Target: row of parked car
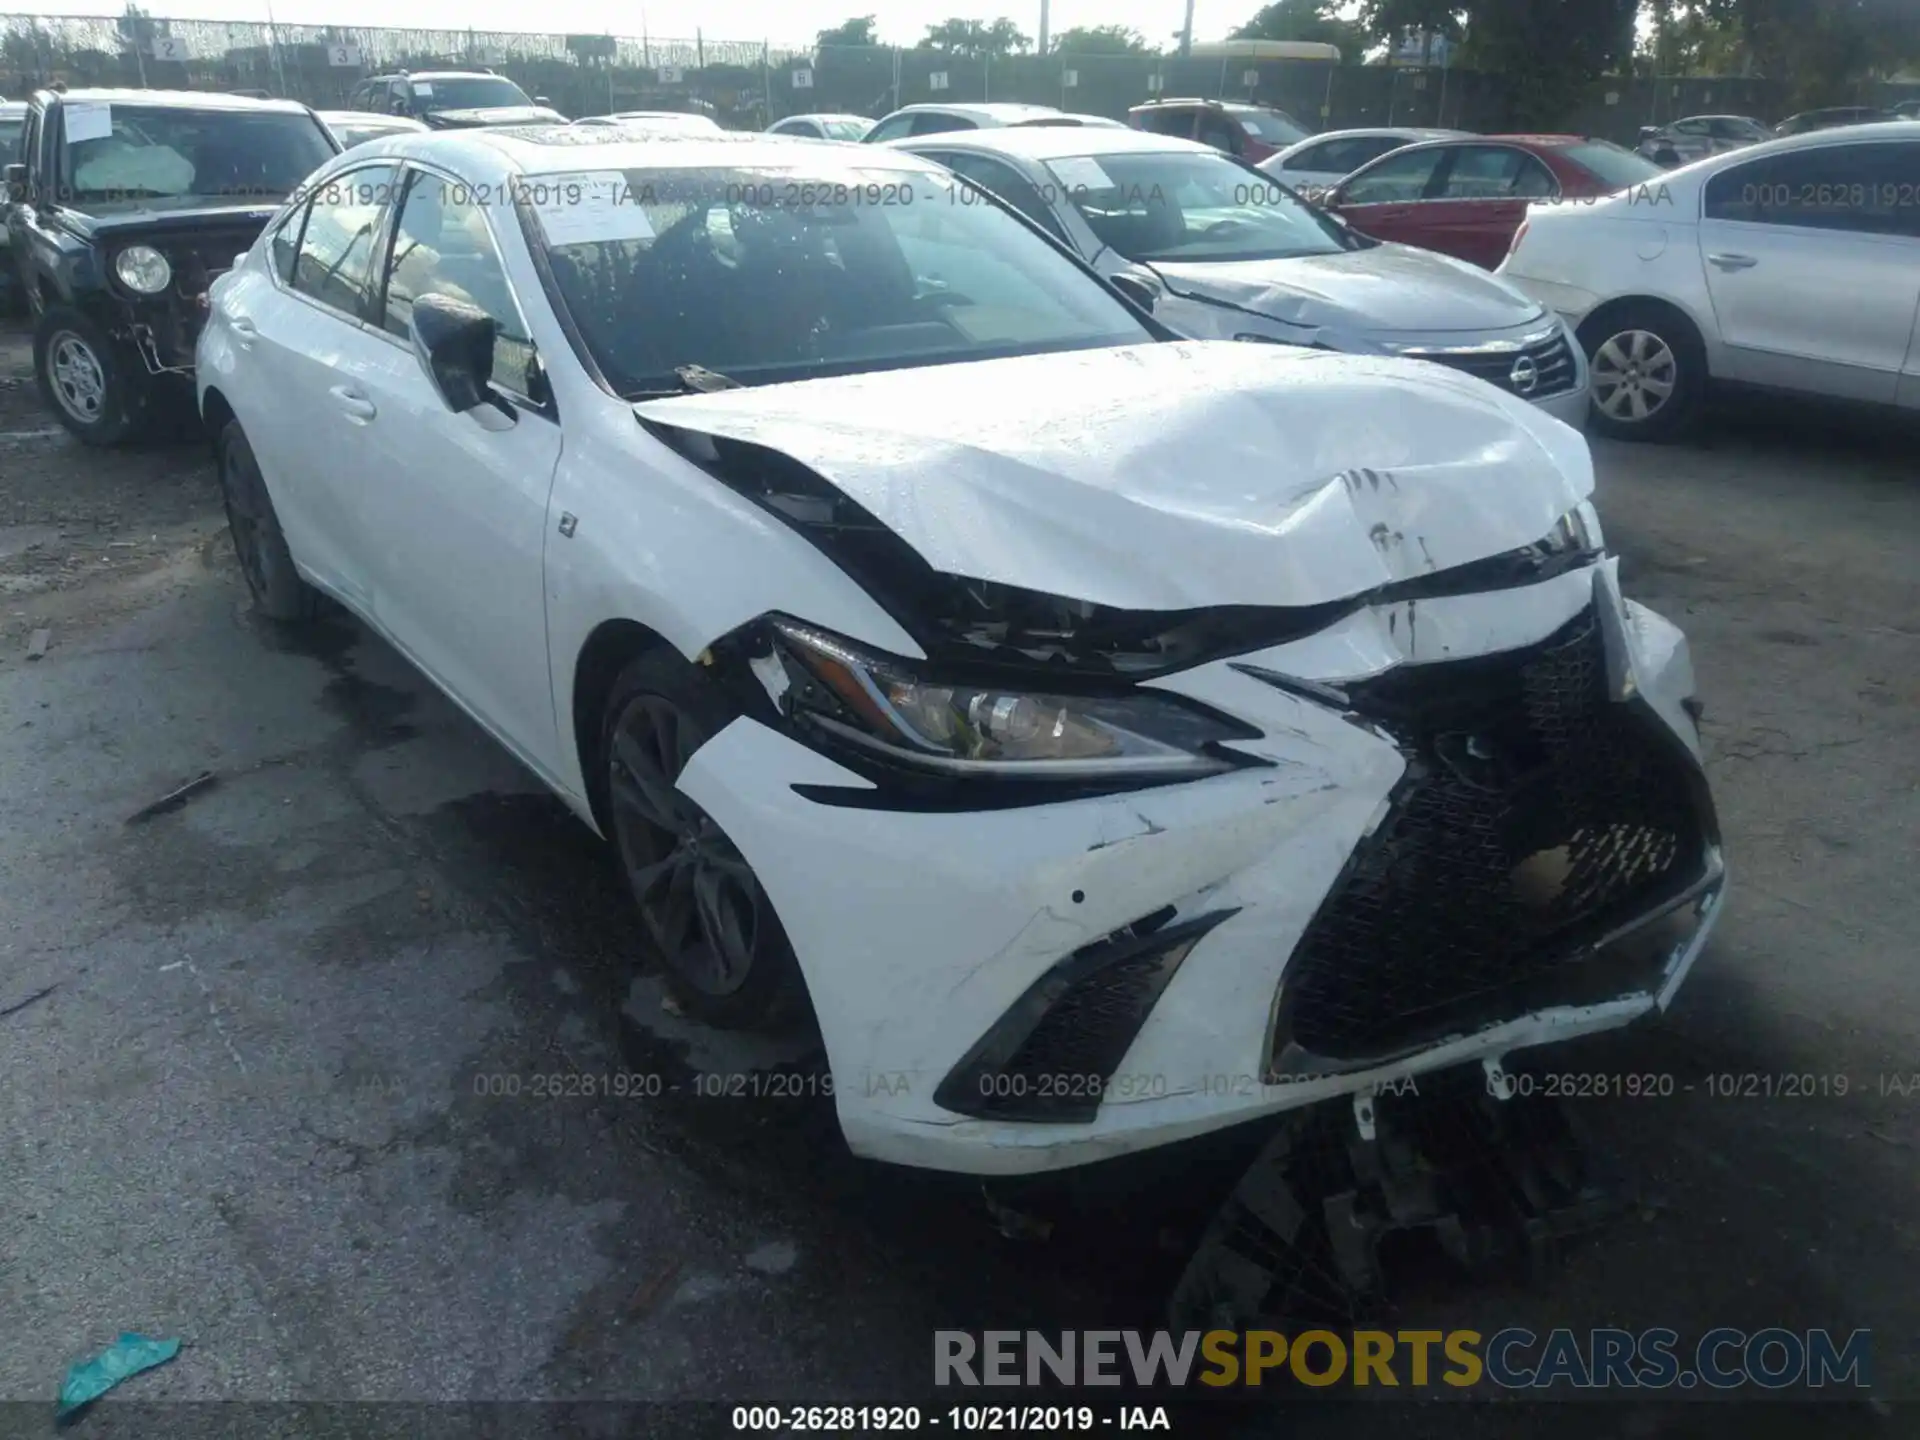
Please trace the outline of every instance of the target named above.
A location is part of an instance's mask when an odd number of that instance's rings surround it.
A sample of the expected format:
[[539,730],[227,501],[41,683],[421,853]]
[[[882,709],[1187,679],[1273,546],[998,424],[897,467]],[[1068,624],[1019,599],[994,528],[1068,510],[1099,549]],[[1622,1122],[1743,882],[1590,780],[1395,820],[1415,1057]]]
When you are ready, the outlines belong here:
[[[1569,422],[1623,438],[1660,438],[1682,429],[1713,381],[1743,382],[1892,405],[1915,405],[1914,191],[1920,131],[1909,121],[1805,131],[1668,172],[1655,159],[1585,136],[1501,135],[1384,127],[1312,134],[1283,112],[1217,101],[1161,100],[1133,108],[1126,122],[1027,105],[914,104],[879,120],[809,114],[776,121],[772,137],[909,149],[995,196],[1183,334],[1422,357],[1470,371]],[[78,140],[87,187],[117,197],[104,213],[67,225],[74,207],[23,206],[7,226],[19,294],[32,305],[90,275],[110,317],[150,304],[118,274],[82,263],[100,233],[188,223],[238,238],[261,221],[264,206],[217,206],[186,223],[189,194],[273,198],[328,151],[413,132],[570,123],[499,75],[428,71],[362,82],[350,111],[312,113],[286,102],[102,92],[64,97],[68,114],[162,115]],[[117,438],[122,427],[101,417],[143,412],[145,391],[185,363],[194,327],[185,322],[135,328],[143,366],[100,381],[102,411],[61,416],[87,436]],[[570,125],[659,138],[723,134],[710,115],[651,111],[588,117]],[[43,383],[77,370],[50,348]],[[1865,272],[1884,276],[1891,290],[1870,294],[1852,282]],[[218,273],[218,243],[196,262]]]
[[1725,875],[1685,637],[1622,595],[1594,507],[1591,454],[1546,393],[1577,399],[1584,360],[1559,316],[1467,262],[1375,240],[1249,163],[1191,138],[1106,125],[974,126],[872,144],[552,121],[381,136],[346,149],[312,111],[290,103],[134,91],[35,95],[10,225],[33,290],[42,384],[61,419],[90,441],[126,438],[163,382],[181,388],[212,434],[239,568],[264,615],[297,626],[330,596],[391,642],[611,844],[679,1012],[709,1026],[818,1030],[845,1139],[863,1157],[983,1175],[1081,1166],[1421,1076],[1624,1025],[1668,1005],[1717,920]]
[[1671,167],[1768,140],[1836,128],[1896,120],[1920,121],[1920,100],[1912,100],[1881,110],[1870,107],[1838,107],[1802,112],[1772,125],[1745,115],[1701,115],[1682,118],[1660,126],[1643,127],[1640,132],[1638,150],[1664,166]]

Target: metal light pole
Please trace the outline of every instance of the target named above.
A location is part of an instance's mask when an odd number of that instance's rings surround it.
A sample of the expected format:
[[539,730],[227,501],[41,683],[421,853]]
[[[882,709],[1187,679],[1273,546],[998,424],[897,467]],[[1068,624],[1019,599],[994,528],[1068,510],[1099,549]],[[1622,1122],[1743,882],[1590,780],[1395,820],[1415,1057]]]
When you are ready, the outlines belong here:
[[1049,52],[1049,22],[1050,0],[1041,0],[1038,30],[1038,54],[1044,58]]

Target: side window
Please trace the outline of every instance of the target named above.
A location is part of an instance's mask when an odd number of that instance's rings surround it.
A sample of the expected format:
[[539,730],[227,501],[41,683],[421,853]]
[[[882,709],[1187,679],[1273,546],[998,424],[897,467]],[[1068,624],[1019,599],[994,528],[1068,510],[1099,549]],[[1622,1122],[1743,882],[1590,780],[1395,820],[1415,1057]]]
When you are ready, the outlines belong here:
[[815,122],[800,120],[794,120],[786,123],[782,128],[783,132],[799,136],[813,138],[822,138],[822,133],[819,126]]
[[1243,138],[1239,129],[1232,121],[1221,115],[1205,112],[1200,118],[1196,138],[1202,143],[1229,154],[1239,154],[1243,148]]
[[1536,157],[1522,153],[1520,166],[1512,187],[1511,193],[1515,196],[1528,199],[1552,198],[1559,194],[1559,183],[1545,164]]
[[998,161],[970,153],[949,152],[938,157],[943,163],[1039,225],[1057,238],[1066,240],[1060,224],[1038,189],[1012,169]]
[[1390,155],[1344,186],[1336,199],[1339,204],[1404,203],[1421,199],[1442,157],[1450,152],[1444,146],[1426,150]]
[[1501,198],[1514,194],[1521,161],[1527,158],[1523,152],[1499,147],[1469,146],[1458,149],[1438,198],[1451,200]]
[[474,304],[492,316],[497,326],[493,379],[504,388],[526,396],[534,349],[481,206],[475,203],[467,189],[427,172],[413,172],[395,230],[384,291],[383,327],[392,335],[407,339],[414,300],[432,293]]
[[1859,233],[1920,236],[1920,140],[1825,146],[1787,152],[1721,171],[1708,182],[1703,201],[1704,218]]
[[1142,112],[1139,118],[1141,128],[1153,133],[1184,138],[1192,138],[1195,114],[1191,111],[1177,107],[1156,107]]
[[356,319],[363,318],[368,307],[374,258],[381,222],[396,174],[390,165],[361,167],[338,175],[316,187],[291,273],[291,288]]
[[301,206],[290,213],[274,232],[269,241],[269,257],[273,273],[282,283],[291,283],[295,258],[310,206]]
[[913,114],[892,117],[883,121],[872,130],[866,138],[869,143],[877,143],[901,138],[909,134],[915,118]]
[[916,136],[973,129],[978,128],[974,121],[965,117],[941,112],[920,112],[913,117],[911,133]]

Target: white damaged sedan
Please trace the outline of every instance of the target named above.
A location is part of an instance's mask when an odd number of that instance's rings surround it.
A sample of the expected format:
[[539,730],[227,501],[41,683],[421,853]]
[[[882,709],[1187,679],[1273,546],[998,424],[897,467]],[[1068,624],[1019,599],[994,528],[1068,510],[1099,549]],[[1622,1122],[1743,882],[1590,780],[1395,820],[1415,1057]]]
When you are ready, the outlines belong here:
[[1590,454],[1578,433],[1477,378],[1413,360],[1176,339],[1065,251],[951,174],[900,152],[750,137],[639,139],[612,129],[548,127],[375,140],[331,162],[214,290],[197,373],[243,572],[266,614],[297,621],[324,591],[357,612],[613,843],[670,984],[690,1015],[719,1027],[818,1024],[851,1148],[879,1160],[982,1174],[1061,1169],[1423,1074],[1622,1025],[1668,1004],[1715,921],[1724,875],[1685,638],[1621,593],[1592,509]]

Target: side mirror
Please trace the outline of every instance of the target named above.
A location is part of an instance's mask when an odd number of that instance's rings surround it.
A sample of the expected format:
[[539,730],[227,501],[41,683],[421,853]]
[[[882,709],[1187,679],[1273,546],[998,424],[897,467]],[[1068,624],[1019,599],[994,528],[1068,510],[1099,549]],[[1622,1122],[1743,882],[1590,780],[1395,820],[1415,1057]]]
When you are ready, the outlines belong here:
[[489,387],[497,326],[494,319],[476,306],[443,295],[429,294],[415,299],[409,324],[409,334],[414,354],[442,402],[454,413],[465,414],[492,400]]
[[1158,292],[1151,282],[1136,274],[1122,273],[1110,277],[1110,284],[1124,296],[1140,308],[1149,312],[1154,309]]
[[1649,139],[1657,133],[1657,127],[1649,126],[1639,127],[1638,134],[1640,140],[1645,141]]
[[0,199],[10,202],[23,203],[26,197],[28,181],[27,166],[23,163],[11,163],[5,166],[4,175],[5,193]]

